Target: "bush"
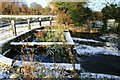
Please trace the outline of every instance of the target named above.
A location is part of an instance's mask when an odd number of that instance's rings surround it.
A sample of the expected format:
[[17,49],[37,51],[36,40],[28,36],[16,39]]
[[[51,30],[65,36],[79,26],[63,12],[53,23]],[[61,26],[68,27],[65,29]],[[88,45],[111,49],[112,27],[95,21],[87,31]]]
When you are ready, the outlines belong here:
[[57,22],[61,24],[72,24],[72,21],[70,17],[62,11],[59,11],[57,15]]

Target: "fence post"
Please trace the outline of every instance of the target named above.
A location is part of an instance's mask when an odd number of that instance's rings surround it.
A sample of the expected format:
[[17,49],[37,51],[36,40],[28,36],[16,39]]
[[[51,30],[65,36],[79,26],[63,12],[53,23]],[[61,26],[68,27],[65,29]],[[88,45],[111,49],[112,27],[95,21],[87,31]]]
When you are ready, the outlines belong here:
[[28,23],[28,29],[31,30],[30,21],[30,19],[27,19]]
[[42,18],[39,18],[39,25],[42,26],[41,22]]
[[14,20],[11,21],[11,22],[13,34],[15,36],[17,36],[16,28]]
[[50,17],[50,25],[52,25],[52,17]]

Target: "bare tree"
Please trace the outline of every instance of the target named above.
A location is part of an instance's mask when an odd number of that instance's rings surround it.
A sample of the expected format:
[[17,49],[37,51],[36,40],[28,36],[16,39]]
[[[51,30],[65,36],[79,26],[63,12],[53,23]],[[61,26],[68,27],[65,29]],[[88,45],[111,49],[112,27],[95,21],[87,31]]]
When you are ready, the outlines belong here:
[[28,8],[27,4],[22,4],[21,10],[22,14],[29,14],[29,6]]
[[46,14],[50,14],[52,10],[48,5],[46,8],[45,6],[43,13]]
[[15,2],[13,4],[12,2],[11,9],[11,13],[14,14],[19,14],[19,3]]
[[30,5],[30,9],[31,9],[33,14],[41,14],[43,9],[41,5],[34,2]]

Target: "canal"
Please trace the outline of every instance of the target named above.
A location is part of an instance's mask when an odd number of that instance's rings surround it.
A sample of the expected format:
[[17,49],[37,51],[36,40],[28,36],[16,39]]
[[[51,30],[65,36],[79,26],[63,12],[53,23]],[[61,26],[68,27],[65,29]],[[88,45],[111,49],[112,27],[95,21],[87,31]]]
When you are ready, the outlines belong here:
[[[116,43],[111,43],[112,38],[110,37],[108,38],[111,38],[109,42],[109,40],[104,40],[100,38],[104,36],[101,34],[96,34],[80,33],[72,33],[73,40],[74,40],[76,44],[76,48],[78,55],[78,61],[81,65],[81,66],[84,70],[86,72],[100,73],[107,74],[115,75],[120,76],[120,51],[117,46],[117,44],[115,45],[115,44]],[[97,46],[92,43],[97,43],[97,41],[103,43],[103,45],[101,46],[97,45]],[[113,40],[114,39],[115,40],[116,38],[117,40],[120,39],[114,36]],[[87,44],[85,43],[86,39],[88,41]],[[109,45],[106,45],[106,43],[109,43]],[[107,37],[106,39],[108,39]],[[112,44],[113,44],[114,44],[113,46]]]
[[[85,33],[71,33],[71,35],[75,43],[75,45],[74,49],[76,49],[77,55],[76,59],[75,57],[75,62],[80,64],[82,68],[83,68],[85,72],[89,72],[98,73],[108,74],[120,76],[120,52],[119,54],[120,50],[118,48],[116,43],[113,43],[112,39],[119,39],[118,37],[114,38],[112,37],[110,41],[106,39],[109,39],[107,38],[104,39],[100,37],[106,36],[105,35],[97,33],[98,34],[93,33],[95,34]],[[51,58],[46,58],[46,59],[42,57],[43,59],[42,63],[43,62],[49,62],[53,63],[55,62],[59,63],[63,62],[66,63],[70,63],[70,59],[67,58],[69,57],[65,57],[63,61],[62,57],[56,55],[52,57],[50,55],[48,56],[52,58],[50,59]],[[14,53],[18,53],[20,52],[11,51],[11,52],[5,55],[5,56],[10,58],[14,58],[16,54]],[[66,55],[61,55],[61,53],[59,54],[62,56],[68,56],[65,54]],[[42,49],[43,52],[47,50]],[[63,49],[60,50],[64,51]],[[112,40],[112,44],[111,42]],[[40,48],[39,50],[41,50]],[[34,47],[35,49],[35,46]],[[36,48],[37,50],[37,47]]]

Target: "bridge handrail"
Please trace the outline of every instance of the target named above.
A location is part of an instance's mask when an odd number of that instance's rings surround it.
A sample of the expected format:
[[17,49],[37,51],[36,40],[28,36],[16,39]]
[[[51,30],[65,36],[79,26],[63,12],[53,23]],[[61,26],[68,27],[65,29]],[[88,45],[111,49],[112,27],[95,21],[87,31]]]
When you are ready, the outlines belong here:
[[38,17],[42,18],[47,17],[51,17],[56,18],[56,16],[50,15],[0,15],[0,18],[40,18]]

